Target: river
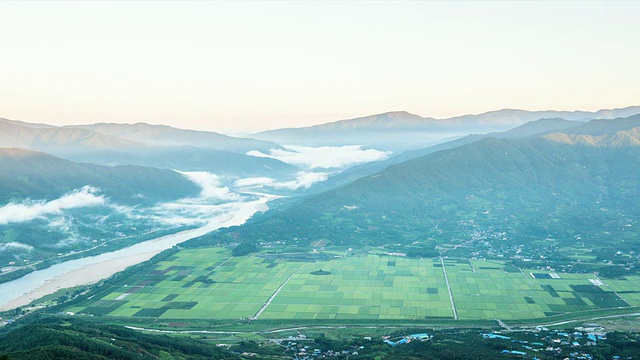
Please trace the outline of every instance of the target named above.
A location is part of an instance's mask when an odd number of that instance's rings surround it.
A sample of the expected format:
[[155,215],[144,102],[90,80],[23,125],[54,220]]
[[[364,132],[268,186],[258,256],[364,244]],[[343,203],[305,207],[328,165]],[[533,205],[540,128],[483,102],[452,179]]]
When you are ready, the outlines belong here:
[[123,249],[94,256],[72,260],[57,264],[45,269],[35,271],[15,280],[0,284],[0,311],[4,311],[27,305],[34,300],[55,292],[59,289],[94,283],[110,276],[131,266],[148,260],[159,253],[180,243],[205,234],[219,228],[241,225],[257,212],[267,210],[267,201],[272,200],[275,196],[263,195],[258,200],[246,202],[235,202],[226,204],[222,207],[223,213],[213,218],[204,226],[142,242]]

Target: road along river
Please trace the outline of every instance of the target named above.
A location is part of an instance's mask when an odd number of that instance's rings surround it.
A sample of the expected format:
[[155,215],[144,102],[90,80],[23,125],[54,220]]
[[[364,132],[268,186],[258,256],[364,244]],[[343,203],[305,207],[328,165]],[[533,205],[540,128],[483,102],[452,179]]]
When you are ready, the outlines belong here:
[[72,260],[57,264],[45,269],[35,271],[15,280],[0,284],[0,311],[4,311],[27,305],[35,299],[51,294],[60,289],[95,283],[131,266],[148,260],[159,253],[180,243],[205,234],[219,228],[241,225],[257,212],[268,210],[266,202],[279,196],[261,195],[258,200],[245,202],[235,202],[224,204],[222,213],[214,217],[205,226],[146,241],[116,251],[79,259]]

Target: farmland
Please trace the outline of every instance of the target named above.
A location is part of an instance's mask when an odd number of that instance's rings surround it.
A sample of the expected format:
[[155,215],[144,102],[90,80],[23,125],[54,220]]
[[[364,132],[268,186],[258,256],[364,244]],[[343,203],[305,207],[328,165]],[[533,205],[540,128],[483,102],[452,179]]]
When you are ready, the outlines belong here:
[[413,320],[425,322],[456,319],[460,322],[491,319],[518,322],[529,320],[552,320],[600,309],[635,307],[640,305],[640,277],[629,276],[621,279],[601,279],[593,274],[563,273],[517,268],[504,262],[446,258],[415,259],[383,254],[365,253],[337,256],[333,254],[280,254],[258,253],[250,256],[232,257],[229,248],[183,249],[161,260],[147,264],[143,270],[134,272],[102,286],[95,296],[72,305],[65,311],[117,318],[156,319],[164,323],[203,320],[296,320],[346,322],[358,320],[373,321]]

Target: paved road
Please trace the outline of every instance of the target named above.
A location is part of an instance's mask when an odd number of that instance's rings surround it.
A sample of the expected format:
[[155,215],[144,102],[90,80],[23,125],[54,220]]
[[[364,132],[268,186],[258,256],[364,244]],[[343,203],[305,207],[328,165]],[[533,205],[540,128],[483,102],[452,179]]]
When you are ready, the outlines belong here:
[[301,271],[307,268],[313,264],[314,263],[311,263],[293,272],[280,286],[265,303],[260,309],[254,316],[249,319],[253,320],[258,319],[258,318],[262,313],[270,304],[275,298],[282,289],[293,276],[300,271]]
[[454,301],[452,292],[448,278],[444,261],[442,257],[440,257],[441,265],[442,265],[443,273],[445,278],[446,284],[448,291],[452,308],[454,319],[457,320],[458,318],[457,309],[456,309]]

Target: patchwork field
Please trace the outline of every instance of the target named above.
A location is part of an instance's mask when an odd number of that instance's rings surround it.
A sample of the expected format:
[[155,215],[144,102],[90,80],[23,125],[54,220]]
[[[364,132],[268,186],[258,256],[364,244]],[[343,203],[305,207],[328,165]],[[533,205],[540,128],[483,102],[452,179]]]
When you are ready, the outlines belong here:
[[521,269],[500,262],[462,259],[417,259],[373,254],[321,260],[302,254],[294,255],[256,254],[252,256],[232,257],[228,248],[181,250],[169,259],[157,263],[148,271],[130,276],[103,290],[100,295],[69,309],[69,312],[109,316],[130,316],[171,320],[208,319],[304,319],[369,320],[456,318],[461,320],[494,319],[510,320],[542,318],[585,310],[640,306],[640,277],[632,277],[622,280],[599,279],[592,274],[570,274]]
[[[486,261],[452,260],[446,258],[445,262],[457,310],[460,319],[500,319],[504,320],[541,318],[584,310],[623,307],[629,306],[629,304],[605,286],[595,286],[589,279],[595,279],[594,274],[572,274],[521,270],[516,272],[505,272],[503,263]],[[549,274],[553,275],[538,278],[539,274]]]

